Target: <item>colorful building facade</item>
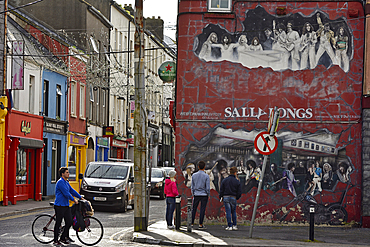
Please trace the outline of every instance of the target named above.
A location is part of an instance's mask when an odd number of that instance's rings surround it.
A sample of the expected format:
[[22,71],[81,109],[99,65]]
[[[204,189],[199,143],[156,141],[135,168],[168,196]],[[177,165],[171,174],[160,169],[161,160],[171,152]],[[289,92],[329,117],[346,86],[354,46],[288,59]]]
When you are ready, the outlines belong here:
[[[176,118],[176,168],[183,170],[178,179],[180,194],[190,198],[191,192],[189,187],[195,164],[201,160],[206,161],[206,170],[211,179],[211,193],[206,215],[208,220],[225,221],[223,205],[219,200],[218,193],[222,180],[226,177],[231,166],[236,166],[242,187],[242,195],[237,208],[238,220],[250,222],[257,190],[258,176],[251,175],[261,169],[263,156],[256,151],[254,144],[256,136],[267,129],[270,114],[276,105],[280,111],[280,120],[276,135],[278,142],[277,150],[269,156],[255,222],[307,222],[309,200],[315,201],[317,223],[341,224],[352,221],[361,222],[362,168],[361,156],[362,148],[361,102],[364,61],[364,9],[361,2],[337,2],[333,1],[319,2],[284,2],[228,1],[229,5],[220,12],[220,5],[211,5],[212,1],[199,1],[179,0]],[[287,173],[294,175],[293,183],[288,182]]]
[[43,139],[43,117],[13,110],[8,113],[6,120],[6,130],[4,172],[4,188],[3,205],[8,205],[9,202],[14,205],[19,201],[31,199],[38,200],[42,200],[41,183],[42,154],[44,146]]

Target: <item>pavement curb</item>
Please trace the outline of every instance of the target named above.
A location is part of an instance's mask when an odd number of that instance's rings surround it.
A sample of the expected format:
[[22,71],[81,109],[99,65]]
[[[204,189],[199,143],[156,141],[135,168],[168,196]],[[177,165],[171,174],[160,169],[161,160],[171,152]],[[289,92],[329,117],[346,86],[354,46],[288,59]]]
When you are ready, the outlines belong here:
[[180,243],[164,240],[150,238],[140,237],[133,237],[133,240],[131,241],[135,242],[149,244],[153,244],[169,246],[181,246],[186,247],[188,246],[191,247],[195,245],[191,243]]
[[44,207],[40,207],[23,210],[19,210],[5,213],[0,214],[0,218],[2,218],[15,215],[24,214],[31,212],[40,211],[46,209],[54,209],[50,206],[46,206]]

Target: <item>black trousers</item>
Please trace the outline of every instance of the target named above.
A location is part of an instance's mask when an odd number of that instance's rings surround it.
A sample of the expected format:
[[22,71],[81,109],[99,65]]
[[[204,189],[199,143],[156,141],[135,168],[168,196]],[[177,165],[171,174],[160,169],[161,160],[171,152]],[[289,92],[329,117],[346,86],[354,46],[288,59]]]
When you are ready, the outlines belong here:
[[54,228],[54,241],[58,241],[58,236],[60,225],[61,227],[62,220],[64,217],[65,227],[60,239],[64,240],[68,237],[69,239],[69,230],[72,224],[73,218],[72,220],[72,215],[71,210],[69,206],[58,206],[54,205],[55,212],[56,216],[56,222]]
[[194,196],[193,200],[192,211],[192,224],[194,224],[194,220],[195,220],[196,213],[199,203],[201,203],[200,211],[199,224],[202,225],[203,225],[204,215],[205,217],[205,212],[208,200],[208,196]]

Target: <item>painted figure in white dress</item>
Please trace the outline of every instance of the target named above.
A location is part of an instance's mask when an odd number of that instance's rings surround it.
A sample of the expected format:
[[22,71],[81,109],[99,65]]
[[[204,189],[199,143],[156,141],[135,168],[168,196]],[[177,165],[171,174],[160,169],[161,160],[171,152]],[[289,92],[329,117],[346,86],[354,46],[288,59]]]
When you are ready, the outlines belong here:
[[299,50],[301,53],[301,61],[300,69],[307,69],[308,65],[308,60],[309,62],[309,69],[314,69],[316,65],[315,46],[317,42],[317,38],[316,33],[313,29],[313,26],[308,22],[307,21],[304,25],[302,32],[301,42],[301,46]]
[[288,67],[288,61],[290,54],[285,48],[287,37],[285,30],[285,27],[283,23],[279,23],[276,28],[275,19],[273,22],[273,34],[274,34],[273,38],[274,42],[272,45],[272,50],[276,50],[277,51],[282,52],[282,58],[279,64],[274,69],[280,70],[283,69],[287,69]]
[[231,39],[229,35],[228,34],[224,34],[222,38],[222,44],[211,44],[211,47],[216,47],[220,48],[221,52],[221,56],[220,60],[224,60],[231,61],[233,60],[233,49],[239,45],[236,43],[231,43]]
[[287,25],[287,37],[285,45],[285,47],[290,54],[289,55],[291,59],[291,69],[294,70],[298,70],[299,68],[299,64],[300,60],[299,51],[300,37],[297,31],[296,31],[292,29],[293,25],[291,22],[288,22]]
[[318,38],[320,38],[319,47],[319,48],[316,54],[316,66],[319,61],[319,60],[324,53],[325,52],[328,54],[333,64],[338,64],[337,60],[332,47],[331,45],[335,46],[335,40],[334,33],[330,28],[330,24],[328,23],[323,24],[321,19],[320,17],[320,13],[317,13],[317,23],[319,24],[319,28],[316,32]]
[[345,71],[343,72],[348,72],[349,70],[349,59],[347,54],[348,46],[348,36],[345,35],[345,30],[343,26],[341,26],[338,30],[337,34],[335,37],[335,47],[334,45],[335,50],[336,58],[340,67]]
[[203,44],[201,50],[199,54],[199,58],[203,59],[207,61],[212,60],[212,44],[216,44],[218,39],[217,36],[218,35],[214,32],[211,32],[207,39]]

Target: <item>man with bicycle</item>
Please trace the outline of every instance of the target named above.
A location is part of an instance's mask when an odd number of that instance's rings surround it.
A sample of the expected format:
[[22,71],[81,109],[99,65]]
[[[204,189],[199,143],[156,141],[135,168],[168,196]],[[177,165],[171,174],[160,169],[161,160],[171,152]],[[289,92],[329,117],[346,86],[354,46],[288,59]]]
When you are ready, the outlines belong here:
[[[69,230],[73,222],[71,210],[69,206],[69,201],[73,201],[78,205],[78,201],[75,197],[81,199],[81,195],[71,187],[68,180],[69,176],[69,172],[67,167],[61,167],[59,170],[59,174],[61,177],[56,183],[54,207],[56,216],[56,222],[54,228],[54,245],[58,246],[62,246],[62,243],[67,244],[74,242],[69,236]],[[59,241],[58,239],[59,231],[63,217],[65,222],[65,226],[62,234]]]

